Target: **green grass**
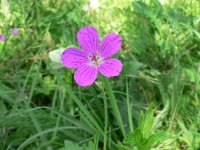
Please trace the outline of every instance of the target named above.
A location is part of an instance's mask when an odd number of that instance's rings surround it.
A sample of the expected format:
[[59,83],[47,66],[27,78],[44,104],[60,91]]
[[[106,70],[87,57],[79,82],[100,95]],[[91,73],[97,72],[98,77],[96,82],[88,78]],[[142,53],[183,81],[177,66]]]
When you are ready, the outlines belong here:
[[[33,150],[37,149],[46,150],[147,150],[196,150],[200,149],[200,39],[200,4],[198,0],[165,0],[164,4],[157,0],[123,0],[107,1],[99,0],[99,8],[93,10],[89,0],[78,1],[72,0],[45,0],[41,1],[35,0],[31,1],[23,0],[1,0],[0,19],[0,34],[4,34],[7,38],[6,42],[0,42],[0,146],[0,150]],[[111,32],[120,34],[123,40],[121,51],[115,56],[123,62],[123,70],[118,77],[108,79],[100,76],[92,86],[84,88],[77,85],[73,80],[74,71],[63,67],[49,59],[48,52],[63,47],[78,46],[76,35],[79,29],[90,24],[98,29],[101,38]],[[10,32],[13,27],[20,28],[20,36],[11,36]]]

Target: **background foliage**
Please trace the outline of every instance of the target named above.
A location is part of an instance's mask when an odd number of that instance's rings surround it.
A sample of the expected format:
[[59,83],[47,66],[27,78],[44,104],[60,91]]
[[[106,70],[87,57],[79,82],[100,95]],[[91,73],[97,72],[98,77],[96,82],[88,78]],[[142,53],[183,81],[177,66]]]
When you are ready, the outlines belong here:
[[[108,104],[108,116],[107,149],[129,150],[133,149],[144,150],[148,149],[157,150],[187,149],[189,150],[200,149],[200,85],[199,81],[200,75],[200,8],[200,4],[198,0],[125,0],[102,0],[95,6],[95,0],[58,0],[31,0],[1,0],[0,19],[0,33],[6,35],[6,41],[0,43],[0,149],[4,150],[25,149],[29,150],[33,149],[88,150],[102,149],[104,144],[103,140],[105,119],[103,99],[105,94]],[[123,40],[122,50],[116,55],[124,64],[123,71],[119,77],[105,80],[105,91],[103,92],[101,78],[97,80],[93,86],[86,88],[79,87],[74,83],[73,76],[74,70],[69,70],[49,60],[48,52],[55,49],[72,45],[77,46],[76,34],[80,28],[88,25],[92,25],[97,28],[102,37],[111,32],[115,32],[121,35]],[[9,33],[14,26],[20,30],[19,36],[13,36]],[[117,101],[120,115],[113,108],[112,101]],[[123,125],[116,119],[122,118]]]

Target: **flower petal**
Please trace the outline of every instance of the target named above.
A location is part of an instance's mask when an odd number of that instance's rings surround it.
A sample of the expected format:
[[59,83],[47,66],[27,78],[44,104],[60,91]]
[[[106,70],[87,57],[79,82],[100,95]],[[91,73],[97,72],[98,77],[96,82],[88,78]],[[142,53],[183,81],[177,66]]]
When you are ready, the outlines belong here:
[[77,38],[80,45],[83,49],[85,51],[89,53],[93,53],[98,52],[100,46],[100,42],[97,30],[94,27],[88,26],[85,27],[80,29],[80,30],[77,35]]
[[122,40],[120,35],[113,33],[109,33],[111,34],[105,35],[107,36],[103,39],[100,52],[104,58],[107,58],[115,54],[120,50],[121,46],[121,40]]
[[81,86],[88,86],[92,85],[95,80],[96,80],[98,73],[98,71],[96,67],[87,65],[83,65],[82,67],[78,68],[76,72],[75,73],[74,78],[77,84]]
[[19,30],[17,28],[13,28],[11,32],[12,35],[18,35],[19,34]]
[[4,42],[6,39],[4,35],[2,34],[0,34],[0,40]]
[[49,59],[50,57],[51,61],[58,63],[62,63],[61,60],[61,56],[62,54],[65,50],[65,48],[60,48],[53,50],[48,53],[49,55]]
[[61,60],[63,65],[68,68],[77,68],[81,66],[89,61],[86,56],[84,52],[79,49],[75,48],[68,48],[62,53],[61,58]]
[[122,69],[123,65],[118,59],[113,58],[111,59],[106,60],[99,66],[98,70],[101,74],[109,78],[110,77],[118,76],[120,73]]

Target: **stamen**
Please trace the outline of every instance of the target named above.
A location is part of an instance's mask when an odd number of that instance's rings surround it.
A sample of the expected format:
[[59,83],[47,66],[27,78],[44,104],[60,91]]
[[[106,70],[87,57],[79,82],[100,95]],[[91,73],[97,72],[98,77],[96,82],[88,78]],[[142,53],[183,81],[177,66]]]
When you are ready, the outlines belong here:
[[103,60],[100,55],[101,54],[95,53],[92,54],[88,57],[90,61],[91,64],[95,66],[99,66],[102,62]]

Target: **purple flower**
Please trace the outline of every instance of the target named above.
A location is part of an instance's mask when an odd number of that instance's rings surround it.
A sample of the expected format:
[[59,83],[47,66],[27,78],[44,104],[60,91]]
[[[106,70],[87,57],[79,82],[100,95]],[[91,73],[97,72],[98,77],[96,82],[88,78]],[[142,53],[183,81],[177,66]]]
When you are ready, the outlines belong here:
[[93,84],[97,77],[99,72],[103,75],[109,78],[110,77],[118,76],[120,73],[122,69],[123,64],[118,60],[114,58],[110,58],[111,56],[115,54],[120,50],[121,46],[121,39],[120,35],[113,33],[106,35],[101,44],[100,41],[97,30],[94,27],[88,26],[87,27],[81,28],[77,35],[77,37],[79,44],[83,50],[76,48],[70,47],[72,48],[67,48],[62,54],[61,58],[62,62],[65,67],[78,70],[75,73],[74,78],[77,84],[81,86],[89,86]]
[[3,41],[4,42],[6,38],[5,37],[3,34],[0,34],[0,41]]
[[18,35],[19,34],[19,30],[17,28],[13,28],[11,32],[12,35]]

